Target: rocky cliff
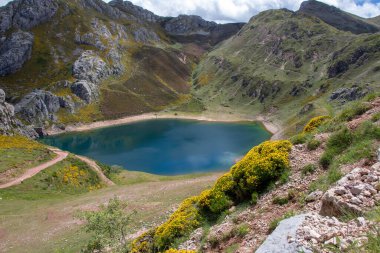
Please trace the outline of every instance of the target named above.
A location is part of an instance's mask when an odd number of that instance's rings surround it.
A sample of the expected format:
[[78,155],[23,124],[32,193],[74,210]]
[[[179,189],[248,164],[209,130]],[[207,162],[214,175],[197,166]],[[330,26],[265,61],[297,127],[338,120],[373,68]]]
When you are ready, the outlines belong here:
[[0,134],[3,135],[8,135],[19,134],[33,138],[37,137],[38,135],[33,129],[22,124],[15,116],[15,110],[13,106],[5,101],[6,96],[5,92],[1,89],[0,90]]
[[[96,118],[111,118],[151,111],[156,111],[180,100],[189,93],[191,68],[207,48],[231,36],[241,28],[240,24],[220,25],[192,16],[181,16],[177,18],[160,17],[149,11],[126,1],[115,0],[108,3],[98,0],[76,0],[62,1],[30,0],[26,1],[16,0],[0,8],[0,87],[8,93],[9,100],[16,105],[16,115],[29,123],[48,126],[60,122],[74,122],[80,118],[92,118],[96,114]],[[46,94],[53,98],[55,106],[51,107],[47,101]],[[200,40],[191,39],[194,34],[202,36]],[[185,44],[179,48],[173,45],[178,42]],[[183,41],[177,40],[174,35],[180,35]],[[201,53],[195,53],[190,48],[195,48]],[[61,99],[61,106],[56,102]],[[193,46],[187,47],[188,42]]]

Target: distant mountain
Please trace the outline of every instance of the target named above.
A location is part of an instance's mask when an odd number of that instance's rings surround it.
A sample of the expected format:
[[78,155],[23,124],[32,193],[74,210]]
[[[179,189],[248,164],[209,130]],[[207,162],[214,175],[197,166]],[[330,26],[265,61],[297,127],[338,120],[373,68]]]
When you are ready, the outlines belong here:
[[298,12],[314,16],[319,18],[328,24],[337,28],[338,29],[351,32],[355,34],[368,33],[375,33],[380,31],[379,27],[368,22],[366,20],[352,14],[343,11],[333,6],[328,5],[314,0],[310,0],[302,3],[300,8]]
[[108,3],[98,0],[15,0],[0,8],[0,88],[7,93],[7,101],[14,104],[16,115],[24,121],[35,126],[62,125],[70,122],[89,121],[105,118],[112,118],[160,110],[187,97],[190,91],[191,71],[193,65],[208,48],[235,34],[244,24],[218,24],[206,21],[199,17],[182,15],[176,18],[161,17],[128,1],[114,0]]
[[315,15],[306,14],[302,11],[293,12],[288,10],[271,10],[263,12],[252,18],[236,35],[225,41],[204,57],[194,72],[194,87],[193,92],[197,98],[205,104],[207,109],[216,111],[221,110],[249,113],[254,115],[263,114],[280,121],[286,126],[288,132],[294,132],[312,116],[324,114],[333,107],[351,100],[357,99],[379,87],[380,73],[380,33],[357,35],[346,31],[348,16],[343,19],[345,13],[337,9],[325,9],[326,5],[312,1],[301,4],[301,9],[305,10],[307,6],[323,6],[318,16],[327,17],[333,13],[342,14],[341,18],[342,26],[336,23],[332,26]]
[[378,17],[370,18],[369,20],[374,23],[378,25],[380,25],[380,16],[376,16]]

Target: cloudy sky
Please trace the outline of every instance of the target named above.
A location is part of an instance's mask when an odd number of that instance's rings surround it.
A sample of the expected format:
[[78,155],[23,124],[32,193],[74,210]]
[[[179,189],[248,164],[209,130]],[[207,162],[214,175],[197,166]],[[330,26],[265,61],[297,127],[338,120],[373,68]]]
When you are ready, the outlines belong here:
[[[135,4],[150,10],[157,14],[164,16],[176,16],[179,14],[194,14],[199,15],[208,20],[212,20],[221,22],[242,21],[248,21],[250,17],[261,11],[276,8],[287,8],[293,10],[297,10],[303,0],[130,0]],[[380,0],[319,0],[321,1],[340,8],[347,11],[363,17],[372,17],[380,15]],[[0,5],[4,5],[10,0],[0,0]]]

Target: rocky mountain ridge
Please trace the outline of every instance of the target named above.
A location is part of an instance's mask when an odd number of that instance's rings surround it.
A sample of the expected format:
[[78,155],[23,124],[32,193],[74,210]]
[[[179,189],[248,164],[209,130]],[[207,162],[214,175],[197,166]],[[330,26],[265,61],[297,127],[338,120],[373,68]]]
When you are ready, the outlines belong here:
[[[31,0],[25,1],[16,0],[0,8],[1,17],[0,24],[0,87],[7,92],[7,100],[15,104],[17,116],[36,127],[58,124],[74,120],[71,114],[78,114],[78,118],[86,118],[118,117],[126,115],[158,110],[180,99],[188,93],[190,74],[190,68],[205,50],[237,32],[242,24],[222,25],[206,21],[199,17],[183,15],[177,18],[160,17],[127,1],[116,0],[106,3],[100,0],[80,0],[60,1]],[[46,93],[56,102],[61,98],[61,105],[50,107],[50,100],[46,103]],[[178,43],[177,34],[183,41],[179,49],[174,47],[174,43]],[[201,38],[198,42],[190,39],[195,34]],[[108,79],[119,78],[106,86]],[[109,100],[122,103],[117,105],[110,104]],[[86,115],[80,116],[85,111]]]

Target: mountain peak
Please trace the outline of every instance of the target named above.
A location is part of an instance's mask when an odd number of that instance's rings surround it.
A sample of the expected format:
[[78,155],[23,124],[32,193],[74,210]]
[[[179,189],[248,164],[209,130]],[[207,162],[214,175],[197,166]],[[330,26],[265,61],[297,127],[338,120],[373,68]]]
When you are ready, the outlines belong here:
[[349,13],[343,11],[336,7],[314,0],[309,0],[302,3],[298,12],[317,17],[322,20],[326,23],[340,30],[347,31],[351,32],[355,34],[368,33],[375,33],[380,31],[379,27],[373,24],[369,23],[364,19]]

